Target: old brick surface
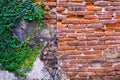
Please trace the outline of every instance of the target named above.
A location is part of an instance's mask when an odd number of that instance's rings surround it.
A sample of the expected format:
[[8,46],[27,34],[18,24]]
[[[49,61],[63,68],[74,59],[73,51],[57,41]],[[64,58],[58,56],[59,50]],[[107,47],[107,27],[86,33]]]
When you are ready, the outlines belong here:
[[[57,36],[58,44],[58,53],[61,57],[61,61],[63,62],[62,70],[70,77],[70,80],[119,80],[120,78],[120,68],[119,64],[117,65],[113,65],[119,63],[120,59],[119,55],[117,55],[120,51],[119,47],[118,47],[120,43],[120,0],[60,0],[56,3],[55,4],[55,0],[49,0],[49,1],[44,4],[46,4],[45,6],[46,10],[50,10],[52,8],[56,6],[56,10],[57,18],[55,20],[56,16],[54,16],[55,12],[51,15],[46,15],[45,18],[49,20],[45,20],[46,23],[53,24],[57,24],[58,32],[58,38]],[[105,56],[109,56],[112,55],[111,57],[107,57]],[[92,77],[88,77],[88,75],[90,76]],[[114,54],[111,53],[115,53],[115,56]]]

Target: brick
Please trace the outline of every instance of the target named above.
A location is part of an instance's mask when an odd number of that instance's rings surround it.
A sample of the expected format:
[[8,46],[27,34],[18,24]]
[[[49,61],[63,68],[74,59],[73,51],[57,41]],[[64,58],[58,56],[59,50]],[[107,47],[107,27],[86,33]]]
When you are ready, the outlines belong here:
[[98,40],[98,37],[87,37],[87,40],[90,41],[94,40]]
[[66,40],[65,42],[59,42],[59,45],[62,46],[66,46],[67,44]]
[[114,23],[112,24],[106,24],[106,27],[120,27],[120,24]]
[[117,71],[117,74],[120,75],[120,71]]
[[94,11],[69,11],[68,14],[73,15],[79,15],[77,16],[82,15],[94,15]]
[[115,6],[120,6],[120,2],[113,2],[112,5]]
[[100,20],[98,19],[91,19],[90,22],[90,24],[99,24],[100,22]]
[[75,76],[79,73],[75,72],[66,72],[66,75],[70,77]]
[[89,75],[89,74],[84,72],[80,72],[79,75],[81,77],[88,77]]
[[70,0],[73,2],[83,2],[83,0]]
[[102,28],[103,26],[103,24],[97,24],[93,23],[95,24],[89,24],[88,23],[87,28]]
[[59,45],[58,50],[62,51],[69,50],[73,50],[77,49],[73,46],[60,46]]
[[86,42],[80,42],[76,41],[78,42],[68,42],[68,45],[71,46],[86,46]]
[[75,33],[75,30],[73,29],[60,29],[59,32],[62,33]]
[[97,6],[108,6],[112,5],[112,2],[108,1],[98,1],[94,2],[94,5]]
[[77,46],[77,50],[90,50],[90,47],[88,46]]
[[97,45],[92,47],[94,48],[92,49],[97,50],[104,50],[108,47],[105,45]]
[[72,24],[68,24],[68,28],[71,29],[82,29],[87,27],[87,25],[83,24],[85,25],[80,24],[82,25],[76,24],[78,25]]
[[98,7],[92,6],[88,6],[85,8],[89,11],[101,11],[102,9],[102,7]]
[[98,15],[98,18],[101,19],[111,19],[112,17],[112,15]]
[[114,11],[116,15],[120,15],[120,11]]
[[79,24],[81,22],[77,19],[71,19],[69,20],[65,19],[67,20],[62,20],[62,23],[65,24]]
[[71,38],[73,37],[69,38],[61,38],[57,39],[60,41],[58,42],[69,41],[76,41],[77,39],[75,37]]
[[50,10],[50,8],[47,4],[46,6],[44,6],[45,11],[46,10]]
[[83,76],[83,78],[78,77],[80,78],[72,77],[71,80],[86,80]]
[[120,75],[116,75],[115,77],[117,78],[114,79],[119,80],[120,79]]
[[99,50],[90,51],[92,50],[87,50],[83,53],[86,55],[93,55],[98,54],[102,54],[102,52],[103,51]]
[[67,25],[65,24],[60,23],[62,22],[57,22],[58,26],[58,28],[67,28]]
[[79,37],[78,40],[81,41],[87,41],[87,37],[82,36],[84,37]]
[[90,22],[90,20],[84,19],[79,19],[80,22],[78,23],[83,24],[89,24]]
[[113,40],[117,40],[117,37],[115,36],[104,36],[99,38],[100,41]]
[[101,59],[90,59],[89,58],[88,63],[90,64],[94,63],[92,64],[98,63],[102,63],[104,61]]
[[[70,60],[75,59],[76,59],[76,56],[68,55],[64,55],[60,57],[62,58],[61,59],[65,60],[68,59],[72,59]],[[64,67],[68,66],[69,68],[70,66],[67,65],[69,64],[64,64]],[[75,66],[77,65],[72,65]],[[65,66],[65,65],[66,65],[67,66]]]
[[66,9],[63,7],[58,7],[57,6],[56,11],[61,12],[59,11],[64,11]]
[[68,18],[67,17],[66,15],[65,15],[59,14],[57,15],[58,21]]
[[118,40],[114,41],[105,41],[105,44],[109,45],[114,44],[120,44],[120,41]]
[[105,24],[112,24],[116,22],[115,20],[100,20],[100,23]]
[[74,59],[67,61],[71,64],[84,64],[88,61],[85,59],[73,60]]
[[56,20],[44,20],[44,23],[52,24],[56,24]]
[[114,66],[115,71],[116,70],[120,70],[120,64],[118,64]]
[[58,36],[61,37],[66,37],[66,33],[59,33]]
[[71,54],[76,55],[77,54],[81,54],[81,52],[79,51],[73,50],[71,51],[66,51],[65,54]]
[[97,19],[97,16],[95,15],[85,15],[84,18],[87,19]]
[[[70,37],[76,37],[84,36],[84,33],[76,33],[78,34],[74,33],[68,33],[67,36]],[[77,38],[77,39],[78,39],[79,38]]]
[[93,55],[86,55],[84,56],[78,56],[75,58],[80,59],[93,59],[97,56]]
[[44,18],[51,19],[56,19],[56,16],[54,15],[45,15]]
[[86,33],[86,37],[97,37],[104,36],[104,33],[102,32],[96,32],[94,33]]
[[43,4],[54,7],[55,5],[56,7],[56,2],[46,2]]
[[79,33],[93,33],[94,31],[94,29],[93,28],[90,28],[86,29],[77,29],[76,32]]
[[105,80],[116,80],[115,77],[116,76],[105,76]]
[[87,45],[90,46],[97,45],[97,42],[95,41],[87,41]]
[[99,15],[113,15],[113,11],[97,11],[96,14]]
[[63,55],[66,54],[62,51],[58,51],[57,54],[59,55]]
[[100,65],[103,67],[112,67],[112,63],[110,62],[105,62]]
[[86,2],[94,2],[96,0],[83,0]]
[[77,3],[70,2],[68,3],[60,3],[56,6],[60,7],[64,7],[75,6],[79,6],[84,7],[85,5],[85,3],[81,3],[75,2]]
[[105,68],[88,68],[88,72],[104,72]]

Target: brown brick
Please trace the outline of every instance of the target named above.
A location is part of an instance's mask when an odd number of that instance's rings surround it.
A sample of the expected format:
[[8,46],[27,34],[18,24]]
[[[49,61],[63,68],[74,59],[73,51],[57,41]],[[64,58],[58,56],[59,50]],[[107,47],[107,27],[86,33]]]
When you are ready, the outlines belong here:
[[116,80],[115,77],[116,76],[107,76],[106,75],[105,80]]
[[69,11],[68,14],[73,15],[94,15],[94,11]]
[[83,2],[83,0],[70,0],[73,2]]
[[93,3],[95,4],[93,5],[98,6],[109,6],[113,3],[109,1],[97,1]]
[[84,19],[79,19],[80,22],[78,23],[83,24],[89,24],[90,22],[90,20]]
[[58,11],[64,11],[66,9],[63,7],[57,7],[56,10],[56,11],[60,12]]
[[98,40],[98,37],[87,37],[88,42],[89,41]]
[[97,56],[93,55],[87,55],[83,56],[77,56],[77,59],[93,59]]
[[103,62],[101,66],[104,67],[112,67],[112,63],[110,62],[104,62],[104,64]]
[[118,64],[114,66],[115,71],[116,70],[120,70],[120,64]]
[[58,51],[57,54],[59,55],[63,55],[66,54],[62,51]]
[[67,28],[67,25],[65,24],[60,23],[62,22],[57,22],[58,26],[58,28]]
[[56,24],[56,20],[44,20],[45,23],[52,24]]
[[103,51],[99,50],[90,51],[92,50],[87,50],[83,53],[86,55],[93,55],[98,54],[102,54],[102,52]]
[[77,42],[71,41],[73,42],[68,42],[68,45],[71,46],[86,46],[86,42],[81,42],[75,41]]
[[77,39],[75,37],[71,38],[73,37],[69,38],[61,38],[57,39],[60,41],[58,42],[70,41],[76,41]]
[[95,15],[85,15],[84,18],[87,19],[96,19],[98,17]]
[[103,26],[103,24],[98,24],[92,23],[94,24],[89,24],[88,23],[87,28],[102,28]]
[[93,33],[94,31],[94,29],[93,28],[90,28],[86,29],[77,29],[76,32],[79,33]]
[[75,33],[75,30],[73,29],[60,29],[59,32],[62,33]]
[[97,11],[96,14],[99,15],[113,15],[113,11]]
[[65,19],[67,20],[62,20],[62,23],[65,24],[79,24],[81,22],[77,19],[68,19],[70,20]]
[[56,6],[56,2],[45,2],[45,5],[52,6]]
[[95,50],[104,50],[108,47],[105,45],[97,45],[92,48]]
[[120,2],[113,2],[112,5],[115,6],[120,6]]
[[112,15],[98,15],[98,18],[101,19],[111,19],[112,17]]
[[59,50],[61,51],[66,50],[73,50],[77,49],[73,46],[59,46],[58,49]]
[[101,11],[103,9],[101,7],[89,6],[88,6],[85,8],[89,11]]
[[90,50],[90,46],[77,46],[77,50]]
[[81,54],[81,52],[79,51],[73,50],[71,51],[66,51],[65,54],[71,54],[76,55],[77,54]]
[[72,77],[71,80],[86,80],[83,76],[83,78],[78,77],[80,78],[74,77]]

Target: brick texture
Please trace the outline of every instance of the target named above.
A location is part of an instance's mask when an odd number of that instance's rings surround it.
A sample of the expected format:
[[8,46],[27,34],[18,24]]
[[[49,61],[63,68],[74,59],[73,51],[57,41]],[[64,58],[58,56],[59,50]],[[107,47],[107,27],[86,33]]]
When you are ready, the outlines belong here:
[[[55,12],[56,10],[57,17],[54,14],[50,14],[45,16],[46,19],[45,22],[51,24],[57,24],[58,30],[58,54],[61,58],[62,62],[63,62],[62,69],[70,78],[70,80],[119,80],[120,78],[120,62],[119,64],[120,59],[119,55],[120,49],[120,0],[58,0],[57,2],[54,0],[47,0],[45,7],[46,10],[51,10],[54,6]],[[56,21],[56,17],[58,21]]]

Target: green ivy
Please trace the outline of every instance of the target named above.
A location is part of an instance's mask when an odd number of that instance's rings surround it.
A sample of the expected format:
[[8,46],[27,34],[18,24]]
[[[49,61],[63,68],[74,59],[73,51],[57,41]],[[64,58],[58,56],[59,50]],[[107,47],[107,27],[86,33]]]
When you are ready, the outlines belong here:
[[21,19],[28,20],[26,21],[38,20],[39,26],[40,28],[42,25],[43,21],[43,17],[46,13],[46,12],[43,7],[44,7],[43,3],[39,8],[35,2],[34,4],[34,0],[0,0],[0,69],[3,70],[7,70],[11,72],[13,72],[20,75],[24,75],[25,73],[29,71],[33,64],[33,63],[38,55],[40,51],[41,46],[39,45],[35,45],[35,46],[31,48],[29,45],[30,40],[34,37],[31,37],[31,36],[24,40],[25,41],[20,42],[18,41],[18,37],[13,35],[12,29],[16,26]]

